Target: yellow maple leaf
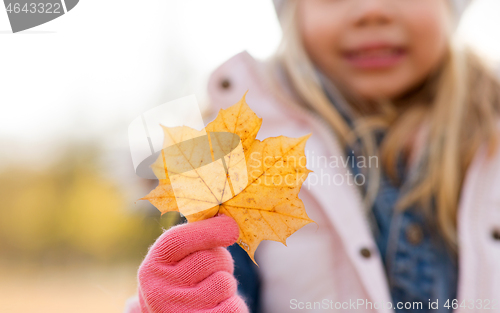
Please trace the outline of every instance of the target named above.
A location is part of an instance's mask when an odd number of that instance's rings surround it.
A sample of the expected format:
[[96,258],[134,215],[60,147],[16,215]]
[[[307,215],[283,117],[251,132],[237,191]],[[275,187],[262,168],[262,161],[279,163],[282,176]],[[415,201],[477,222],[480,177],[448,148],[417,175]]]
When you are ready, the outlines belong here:
[[[281,242],[286,245],[286,239],[303,226],[313,222],[307,215],[303,203],[298,196],[301,186],[310,171],[306,167],[304,148],[309,135],[298,138],[290,138],[282,136],[269,138],[262,141],[255,139],[263,121],[250,109],[245,100],[246,93],[238,103],[225,110],[220,110],[215,120],[208,124],[204,131],[199,131],[186,127],[163,128],[165,134],[164,151],[152,166],[155,175],[159,178],[159,185],[142,200],[148,200],[159,209],[162,214],[171,211],[179,211],[184,214],[184,206],[203,203],[206,209],[195,211],[189,209],[185,215],[190,223],[212,217],[219,213],[232,217],[239,224],[240,234],[237,242],[249,255],[254,262],[254,253],[261,240],[272,240]],[[227,178],[213,173],[224,167]],[[193,183],[197,184],[195,188],[186,188],[187,184]],[[210,148],[200,150],[200,146],[209,144]],[[172,162],[172,157],[178,157],[180,161]],[[179,186],[175,193],[172,184]],[[241,147],[242,152],[238,153],[237,147]],[[223,135],[229,133],[237,135],[233,136]]]

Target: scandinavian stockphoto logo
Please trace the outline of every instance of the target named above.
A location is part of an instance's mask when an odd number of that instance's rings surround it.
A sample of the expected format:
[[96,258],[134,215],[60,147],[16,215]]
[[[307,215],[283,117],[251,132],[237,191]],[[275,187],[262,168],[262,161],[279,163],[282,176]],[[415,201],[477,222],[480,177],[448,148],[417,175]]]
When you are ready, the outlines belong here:
[[78,4],[79,0],[4,0],[4,2],[13,33],[23,31],[37,26],[58,18],[71,10]]
[[151,179],[164,179],[169,178],[180,213],[185,216],[197,213],[214,207],[232,198],[246,188],[248,181],[247,167],[240,137],[234,133],[224,132],[206,132],[201,113],[195,96],[188,96],[158,106],[140,115],[129,124],[128,135],[133,164],[136,174],[141,177]]

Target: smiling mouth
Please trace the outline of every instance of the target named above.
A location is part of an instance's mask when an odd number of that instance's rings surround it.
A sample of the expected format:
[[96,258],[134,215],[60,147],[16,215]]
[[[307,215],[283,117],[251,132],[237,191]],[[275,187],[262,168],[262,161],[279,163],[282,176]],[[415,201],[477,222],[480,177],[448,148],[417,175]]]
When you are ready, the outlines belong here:
[[352,66],[357,69],[372,70],[388,69],[398,64],[408,53],[406,49],[401,47],[379,46],[381,47],[370,47],[352,50],[344,52],[343,55],[344,59]]

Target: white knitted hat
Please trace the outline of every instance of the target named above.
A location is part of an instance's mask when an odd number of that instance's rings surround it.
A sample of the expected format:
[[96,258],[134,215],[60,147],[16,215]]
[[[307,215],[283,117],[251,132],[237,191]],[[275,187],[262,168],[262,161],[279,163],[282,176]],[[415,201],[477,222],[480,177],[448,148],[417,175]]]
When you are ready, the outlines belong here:
[[[469,3],[473,1],[474,0],[450,0],[452,3],[455,12],[457,17],[457,21],[458,21],[469,4]],[[279,17],[282,10],[286,1],[289,1],[287,0],[273,0],[274,4],[278,17]]]

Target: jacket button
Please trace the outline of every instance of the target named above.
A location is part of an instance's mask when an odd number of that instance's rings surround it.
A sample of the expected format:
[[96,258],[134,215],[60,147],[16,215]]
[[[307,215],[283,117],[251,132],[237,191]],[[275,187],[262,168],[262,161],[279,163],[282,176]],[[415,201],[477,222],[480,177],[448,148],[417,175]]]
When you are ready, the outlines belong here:
[[417,224],[412,224],[407,227],[406,231],[406,235],[408,242],[409,242],[413,245],[417,245],[421,243],[424,237],[422,227]]
[[500,241],[500,229],[497,229],[493,231],[492,236],[494,240]]
[[367,248],[362,248],[360,251],[361,256],[362,256],[367,259],[368,258],[372,257],[371,256],[371,251]]
[[226,78],[222,80],[221,83],[221,87],[224,89],[229,89],[231,87],[231,83],[229,79]]

